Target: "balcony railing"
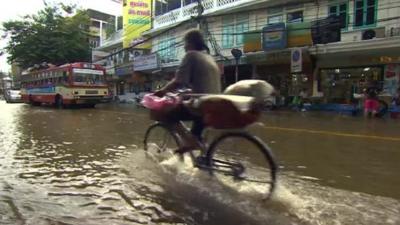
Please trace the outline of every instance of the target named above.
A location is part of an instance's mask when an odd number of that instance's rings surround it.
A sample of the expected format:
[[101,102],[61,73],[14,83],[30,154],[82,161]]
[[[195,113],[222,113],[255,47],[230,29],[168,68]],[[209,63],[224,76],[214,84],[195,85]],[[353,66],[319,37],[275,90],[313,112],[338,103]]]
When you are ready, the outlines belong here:
[[[165,14],[155,17],[154,21],[154,25],[153,29],[157,29],[166,26],[179,22],[184,21],[189,19],[193,16],[197,16],[198,12],[196,11],[198,10],[197,3],[193,3],[171,11]],[[233,7],[234,6],[254,1],[259,1],[257,0],[201,0],[204,8],[204,15],[212,13],[221,10]]]

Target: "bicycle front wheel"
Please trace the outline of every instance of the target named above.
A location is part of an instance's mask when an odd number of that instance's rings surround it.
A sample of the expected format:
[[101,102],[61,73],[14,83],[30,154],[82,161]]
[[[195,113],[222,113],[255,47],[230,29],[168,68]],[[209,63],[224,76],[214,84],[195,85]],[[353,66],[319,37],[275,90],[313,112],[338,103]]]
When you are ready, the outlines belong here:
[[164,124],[160,123],[155,123],[148,128],[145,134],[144,141],[144,150],[151,156],[155,159],[160,162],[167,159],[171,158],[173,155],[175,150],[179,149],[179,143],[177,138],[168,126]]
[[256,137],[244,132],[230,132],[222,135],[212,142],[207,152],[206,157],[207,163],[211,173],[222,183],[240,192],[244,192],[250,194],[255,194],[260,195],[264,198],[269,198],[272,194],[275,188],[277,168],[277,164],[271,151],[266,144]]

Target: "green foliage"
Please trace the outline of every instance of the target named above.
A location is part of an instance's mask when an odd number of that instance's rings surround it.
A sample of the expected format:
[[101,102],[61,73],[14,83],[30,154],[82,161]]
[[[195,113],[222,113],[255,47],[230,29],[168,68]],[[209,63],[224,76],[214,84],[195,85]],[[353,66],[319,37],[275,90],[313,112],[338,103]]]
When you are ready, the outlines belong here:
[[5,48],[9,54],[8,62],[17,62],[21,67],[26,68],[35,64],[39,64],[45,62],[58,65],[70,62],[83,61],[88,61],[90,58],[90,48],[88,40],[88,31],[90,23],[90,19],[86,12],[78,9],[74,14],[75,7],[62,4],[59,6],[50,6],[45,3],[45,8],[41,10],[35,15],[28,15],[19,20],[12,20],[3,23],[3,31],[7,33],[10,38],[9,44]]
[[115,27],[114,23],[115,23],[113,19],[112,21],[111,17],[107,22],[108,22],[108,24],[106,28],[106,37],[108,38],[112,36],[115,32]]

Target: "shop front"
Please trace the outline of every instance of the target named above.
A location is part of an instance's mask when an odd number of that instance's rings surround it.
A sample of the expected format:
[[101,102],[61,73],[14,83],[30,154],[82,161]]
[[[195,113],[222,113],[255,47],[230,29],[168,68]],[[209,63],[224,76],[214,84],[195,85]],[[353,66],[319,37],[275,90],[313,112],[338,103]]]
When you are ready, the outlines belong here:
[[147,92],[155,90],[160,88],[165,82],[162,81],[164,72],[162,71],[161,66],[160,60],[158,54],[150,54],[141,56],[136,58],[134,62],[134,68],[136,76],[136,81],[134,85],[135,89],[141,92]]
[[277,93],[281,98],[281,103],[286,105],[291,103],[293,98],[299,95],[300,91],[305,91],[310,97],[312,93],[312,77],[313,71],[311,59],[306,49],[302,49],[302,55],[301,70],[296,72],[292,71],[291,60],[291,49],[287,49],[281,51],[270,53],[263,53],[255,55],[248,55],[247,60],[253,64],[256,69],[255,74],[256,72],[255,78],[265,80],[275,87]]
[[357,96],[363,94],[366,88],[373,87],[379,90],[379,99],[385,101],[390,104],[390,101],[399,86],[400,60],[400,38],[377,39],[366,40],[355,42],[332,43],[324,46],[315,46],[310,49],[311,54],[316,58],[315,80],[314,91],[321,99],[323,103],[354,104],[357,100]]
[[353,97],[355,96],[363,94],[368,87],[374,87],[381,91],[383,90],[384,78],[383,76],[384,66],[380,65],[373,66],[344,67],[320,69],[320,78],[319,76],[320,89],[323,94],[323,102],[328,103],[350,104],[357,100]]
[[[245,58],[248,64],[253,65],[253,77],[259,79],[265,80],[273,85],[280,96],[282,100],[282,104],[288,104],[292,101],[293,97],[298,96],[301,91],[305,91],[310,96],[312,95],[313,79],[313,64],[307,46],[312,45],[311,31],[307,29],[311,26],[307,23],[302,23],[287,25],[284,22],[264,27],[262,31],[262,35],[257,34],[257,32],[250,32],[244,35],[244,45],[243,49],[246,54]],[[293,55],[294,51],[297,54]]]
[[222,76],[221,77],[221,81],[222,89],[224,89],[230,85],[235,83],[236,82],[241,80],[252,79],[253,77],[253,68],[251,64],[247,64],[242,59],[241,64],[240,63],[237,67],[238,71],[236,77],[236,65],[233,63],[229,61],[225,61],[223,64],[219,64]]
[[115,75],[117,78],[115,84],[116,82],[116,95],[121,96],[121,95],[125,95],[128,91],[129,89],[129,85],[128,81],[130,80],[133,73],[134,72],[132,63],[127,63],[129,64],[121,65],[115,68]]

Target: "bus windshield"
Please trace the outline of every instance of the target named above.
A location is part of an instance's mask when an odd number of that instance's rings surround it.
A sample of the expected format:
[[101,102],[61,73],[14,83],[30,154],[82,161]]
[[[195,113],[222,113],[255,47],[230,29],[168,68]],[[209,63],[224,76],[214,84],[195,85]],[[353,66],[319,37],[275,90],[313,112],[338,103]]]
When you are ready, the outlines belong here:
[[73,82],[79,84],[84,84],[88,85],[93,84],[104,84],[104,72],[100,70],[82,69],[73,68]]

